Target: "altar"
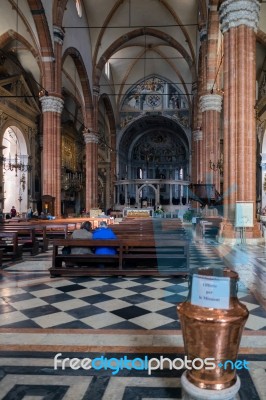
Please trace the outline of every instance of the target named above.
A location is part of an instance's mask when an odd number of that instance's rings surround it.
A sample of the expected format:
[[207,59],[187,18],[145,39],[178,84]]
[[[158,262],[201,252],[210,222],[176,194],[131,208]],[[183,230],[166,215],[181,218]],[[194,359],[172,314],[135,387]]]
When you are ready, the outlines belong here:
[[127,207],[123,209],[123,217],[144,218],[153,217],[153,208],[127,208]]

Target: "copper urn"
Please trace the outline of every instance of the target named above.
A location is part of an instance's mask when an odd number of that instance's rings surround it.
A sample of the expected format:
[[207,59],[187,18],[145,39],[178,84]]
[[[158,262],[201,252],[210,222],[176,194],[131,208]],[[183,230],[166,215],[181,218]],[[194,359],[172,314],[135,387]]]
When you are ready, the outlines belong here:
[[[242,332],[249,313],[245,305],[240,303],[237,297],[237,288],[238,274],[227,268],[203,268],[198,268],[191,274],[190,279],[189,292],[187,300],[176,307],[179,315],[184,342],[185,352],[188,360],[212,358],[215,365],[213,369],[206,369],[205,365],[200,369],[196,368],[188,369],[186,372],[187,379],[196,386],[203,389],[209,389],[220,390],[231,387],[235,384],[237,378],[235,368],[231,368],[237,360],[238,353]],[[228,304],[226,309],[208,307],[192,304],[192,286],[194,273],[203,279],[212,279],[212,277],[218,277],[231,278],[226,280],[228,285]],[[226,364],[226,368],[222,368],[229,359],[230,361],[229,365]]]

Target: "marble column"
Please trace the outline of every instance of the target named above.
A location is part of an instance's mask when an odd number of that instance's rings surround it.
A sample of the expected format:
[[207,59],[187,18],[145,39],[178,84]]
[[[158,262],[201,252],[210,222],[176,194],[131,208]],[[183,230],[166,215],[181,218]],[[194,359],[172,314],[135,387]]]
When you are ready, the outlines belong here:
[[195,161],[194,167],[196,170],[193,175],[193,179],[192,182],[195,183],[200,183],[202,180],[202,175],[203,177],[202,170],[202,161],[203,163],[202,156],[202,147],[203,133],[200,127],[197,130],[193,131],[193,149],[194,147],[193,155],[193,159],[196,158],[196,163]]
[[262,210],[265,206],[266,208],[266,155],[265,153],[261,153],[261,172],[262,170],[261,177],[261,208]]
[[[260,233],[256,226],[255,220],[256,204],[256,135],[255,118],[256,64],[256,40],[255,33],[258,25],[260,5],[258,0],[227,0],[221,2],[219,10],[220,24],[224,39],[224,155],[224,194],[224,216],[233,226],[235,217],[236,202],[253,202],[253,212],[254,228],[247,228],[246,234],[248,238],[258,237]],[[233,233],[225,229],[222,235],[230,237]]]
[[49,195],[55,198],[55,216],[61,216],[61,115],[64,103],[60,97],[54,96],[44,96],[40,98],[41,106],[42,104],[43,120],[43,154],[42,177],[42,195]]
[[215,184],[216,190],[220,191],[219,190],[220,186],[220,170],[210,170],[210,160],[216,165],[220,157],[220,133],[219,129],[220,123],[220,115],[222,108],[222,96],[218,94],[207,94],[200,97],[200,109],[202,113],[202,117],[205,141],[204,139],[204,152],[205,152],[203,169],[204,173],[204,182],[212,184]]
[[195,115],[193,123],[194,125],[193,133],[192,150],[192,169],[191,174],[193,183],[197,183],[202,182],[203,178],[203,165],[205,164],[204,159],[205,154],[203,150],[203,143],[202,120],[202,115],[200,109],[198,105],[200,97],[203,93],[204,88],[206,88],[206,70],[207,42],[207,30],[205,25],[200,28],[200,49],[199,54],[198,81],[198,85],[193,84],[193,91],[197,100],[194,104],[194,111]]
[[91,208],[98,207],[98,189],[97,185],[98,179],[98,144],[99,138],[96,132],[86,129],[83,133],[84,139],[86,146],[86,210],[88,213]]

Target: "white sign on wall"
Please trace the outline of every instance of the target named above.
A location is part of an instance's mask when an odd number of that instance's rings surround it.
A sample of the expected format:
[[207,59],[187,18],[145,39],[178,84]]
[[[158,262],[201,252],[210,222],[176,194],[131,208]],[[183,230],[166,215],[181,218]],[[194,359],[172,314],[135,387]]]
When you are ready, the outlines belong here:
[[195,274],[193,276],[192,285],[191,304],[203,307],[219,309],[229,309],[230,289],[230,278],[226,277],[206,276]]
[[243,228],[248,227],[252,227],[254,226],[253,221],[253,202],[236,202],[235,224],[235,227]]

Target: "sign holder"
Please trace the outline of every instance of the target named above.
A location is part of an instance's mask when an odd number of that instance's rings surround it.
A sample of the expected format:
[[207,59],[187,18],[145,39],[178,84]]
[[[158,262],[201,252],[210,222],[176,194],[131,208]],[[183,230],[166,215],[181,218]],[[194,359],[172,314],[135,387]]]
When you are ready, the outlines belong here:
[[246,228],[249,227],[253,227],[254,225],[253,221],[254,209],[254,203],[252,202],[242,202],[238,201],[237,203],[236,201],[235,218],[235,228],[239,228],[240,230],[240,240],[241,244],[246,244]]

